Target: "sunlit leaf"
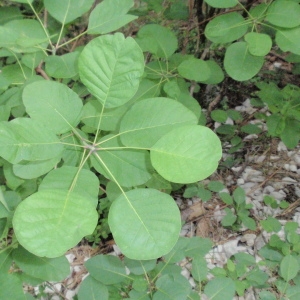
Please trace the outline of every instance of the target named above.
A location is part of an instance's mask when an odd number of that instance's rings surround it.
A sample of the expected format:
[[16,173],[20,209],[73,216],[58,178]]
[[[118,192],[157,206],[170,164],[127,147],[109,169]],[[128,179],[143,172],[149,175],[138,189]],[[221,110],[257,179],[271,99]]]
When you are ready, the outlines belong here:
[[144,65],[144,59],[141,50],[135,41],[131,38],[125,38],[120,32],[112,35],[101,36],[93,40],[85,47],[80,56],[78,61],[79,73],[82,81],[90,91],[105,107],[110,108],[120,106],[130,100],[137,91],[140,79],[143,73]]
[[24,161],[38,161],[50,159],[61,155],[63,148],[58,139],[53,133],[37,121],[27,118],[18,118],[8,122],[0,122],[0,155],[5,159],[11,163],[14,164]]
[[248,50],[247,42],[236,42],[228,47],[226,51],[224,61],[224,65],[225,69],[229,76],[238,81],[244,81],[248,80],[254,76],[259,72],[262,67],[264,63],[264,56],[255,56],[250,54]]
[[25,87],[22,95],[24,104],[27,112],[31,118],[37,120],[42,124],[58,134],[64,133],[71,130],[79,123],[82,109],[82,102],[78,95],[64,84],[58,82],[43,80],[44,81],[33,82]]
[[70,22],[81,16],[89,10],[94,2],[94,0],[80,0],[82,1],[74,0],[63,0],[65,1],[57,0],[44,0],[44,3],[45,7],[52,16],[61,23],[65,24]]
[[123,194],[113,201],[108,217],[109,225],[113,234],[114,239],[124,255],[132,259],[146,260],[160,257],[170,251],[175,244],[178,238],[181,225],[179,209],[171,196],[153,189],[134,189]]
[[144,52],[148,51],[158,57],[167,58],[173,54],[176,50],[178,48],[176,35],[168,28],[160,25],[154,24],[149,24],[142,27],[138,32],[136,40]]
[[151,149],[151,160],[152,164],[159,174],[169,181],[180,183],[190,183],[204,179],[213,173],[216,169],[222,152],[220,140],[218,138],[209,128],[197,125],[188,125],[174,129],[161,138]]
[[[190,124],[197,124],[197,118],[192,112],[178,102],[171,99],[160,97],[162,98],[153,98],[141,100],[132,107],[124,116],[121,122],[120,127],[121,140],[126,146],[148,148],[154,145],[163,135],[167,133],[175,127]],[[161,114],[162,111],[167,111],[167,114]]]
[[70,192],[62,190],[43,190],[31,195],[20,203],[15,212],[13,220],[13,225],[14,231],[19,242],[25,249],[34,254],[41,257],[45,256],[51,258],[61,256],[69,249],[73,247],[85,236],[92,233],[97,223],[98,215],[92,203],[82,195],[74,192]]

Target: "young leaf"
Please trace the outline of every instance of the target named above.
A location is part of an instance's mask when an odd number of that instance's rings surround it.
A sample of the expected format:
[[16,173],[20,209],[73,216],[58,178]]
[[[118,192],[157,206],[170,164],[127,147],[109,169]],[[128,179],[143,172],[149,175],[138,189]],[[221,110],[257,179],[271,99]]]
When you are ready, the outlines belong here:
[[206,280],[208,271],[207,267],[207,263],[204,257],[199,257],[195,259],[193,259],[192,264],[192,272],[191,272],[194,279],[199,282]]
[[8,122],[0,122],[0,155],[9,162],[13,164],[19,163],[23,161],[37,161],[50,159],[61,155],[63,148],[58,138],[49,130],[37,121],[27,118],[18,118]]
[[39,278],[45,281],[61,281],[69,275],[70,271],[70,266],[68,261],[66,257],[62,256],[55,258],[44,258],[38,257],[27,251],[22,247],[20,246],[12,252],[14,261],[21,270],[27,274],[34,277]]
[[124,262],[126,266],[130,271],[130,273],[137,275],[141,275],[146,273],[154,269],[156,265],[156,259],[150,260],[142,260],[144,261],[138,260],[134,260],[128,258],[128,257],[124,257]]
[[24,89],[22,97],[27,112],[31,118],[36,120],[53,131],[57,134],[61,134],[71,130],[79,123],[82,109],[82,102],[78,95],[64,84],[52,81],[44,80],[29,84]]
[[99,185],[99,181],[97,177],[94,173],[89,170],[83,169],[80,170],[79,174],[77,174],[79,168],[68,166],[64,166],[48,173],[43,179],[39,187],[39,191],[46,190],[54,190],[58,189],[63,190],[67,190],[71,189],[75,192],[84,194],[86,198],[90,198],[89,199],[95,208],[98,202]]
[[213,245],[212,244],[211,240],[207,238],[195,237],[188,239],[188,243],[185,250],[185,256],[192,258],[204,257],[211,249]]
[[269,217],[265,220],[260,221],[262,228],[268,232],[276,232],[280,231],[281,227],[281,226],[280,222],[276,219],[271,217]]
[[95,8],[90,15],[89,19],[88,28],[88,34],[104,34],[109,33],[116,30],[137,18],[136,16],[127,14],[129,10],[134,4],[133,0],[105,0],[98,4]]
[[138,32],[136,40],[139,45],[144,52],[148,51],[158,57],[167,59],[169,57],[177,50],[178,44],[176,36],[169,28],[165,27],[155,24],[149,24],[142,27]]
[[117,244],[120,248],[124,255],[132,259],[147,260],[157,258],[169,252],[175,244],[178,238],[181,225],[180,214],[177,206],[172,197],[153,189],[135,189],[125,193],[120,196],[113,202],[109,212],[108,219],[109,224],[115,240]]
[[221,123],[225,123],[228,117],[227,113],[223,110],[218,109],[211,111],[211,118],[215,121]]
[[230,209],[226,207],[224,210],[226,213],[226,214],[223,218],[221,222],[223,226],[232,226],[235,222],[237,220],[237,216],[232,213],[231,209]]
[[62,190],[43,190],[33,194],[21,202],[16,209],[13,220],[13,227],[17,238],[21,245],[30,252],[38,256],[45,256],[51,258],[61,256],[69,249],[77,244],[84,236],[92,233],[97,223],[98,215],[92,203],[82,195],[74,192],[70,192]]
[[110,108],[120,106],[127,102],[131,99],[138,89],[140,78],[142,76],[144,68],[144,58],[140,48],[134,40],[130,37],[126,38],[120,32],[112,35],[101,36],[93,40],[85,47],[80,56],[78,62],[79,73],[82,81],[90,91],[105,107]]
[[220,43],[222,44],[232,42],[240,38],[247,32],[248,26],[243,17],[239,13],[235,12],[230,12],[232,13],[227,13],[216,17],[211,20],[207,25],[205,29],[205,34],[208,39],[215,43]]
[[248,80],[257,74],[263,65],[264,61],[264,57],[260,56],[254,56],[249,53],[247,43],[245,42],[236,42],[228,47],[226,51],[224,61],[224,65],[225,69],[229,76],[238,81],[243,81]]
[[86,0],[82,1],[74,0],[63,1],[59,0],[44,0],[44,3],[45,7],[51,15],[52,16],[61,23],[64,24],[70,23],[72,21],[81,16],[89,10],[92,6],[94,2],[93,0]]
[[204,293],[208,296],[210,300],[232,300],[234,296],[235,292],[235,286],[233,281],[229,278],[215,278],[210,281],[207,284],[204,289]]
[[80,287],[78,293],[78,299],[81,300],[85,300],[90,298],[97,299],[105,300],[109,300],[109,296],[107,287],[103,284],[100,282],[96,280],[90,275],[87,277],[81,282]]
[[222,151],[220,141],[216,135],[207,127],[196,125],[187,125],[172,130],[161,138],[151,149],[151,162],[154,167],[161,176],[170,181],[178,183],[190,183],[204,179],[213,173],[217,167]]
[[[144,99],[135,104],[124,116],[120,125],[120,130],[121,140],[124,145],[131,147],[138,147],[149,148],[153,146],[160,138],[173,129],[178,126],[193,124],[197,125],[197,118],[192,112],[177,101],[162,97],[160,98]],[[162,112],[167,112],[163,114]]]
[[263,56],[267,55],[270,51],[272,46],[272,40],[270,36],[266,34],[251,32],[252,33],[247,33],[244,38],[247,43],[249,48],[248,49],[250,54],[257,56]]
[[118,139],[112,135],[106,135],[99,142],[99,150],[91,156],[91,161],[94,168],[107,178],[118,183],[124,187],[130,187],[143,184],[151,178],[152,168],[148,151],[131,149],[125,149]]
[[282,260],[280,264],[280,273],[284,280],[288,282],[288,281],[292,279],[296,276],[300,269],[300,267],[298,261],[294,256],[289,254],[290,255],[286,255]]
[[106,285],[116,284],[125,280],[127,276],[126,275],[126,271],[124,266],[121,260],[117,257],[109,255],[98,255],[93,257],[85,262],[85,266],[93,278],[101,282]]

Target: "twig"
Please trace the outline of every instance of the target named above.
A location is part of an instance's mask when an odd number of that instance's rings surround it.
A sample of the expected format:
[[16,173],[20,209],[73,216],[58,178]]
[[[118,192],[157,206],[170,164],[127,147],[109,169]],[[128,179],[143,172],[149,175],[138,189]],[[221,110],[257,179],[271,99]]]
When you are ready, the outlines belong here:
[[41,76],[47,80],[51,80],[50,78],[42,68],[43,62],[42,60],[39,65],[35,68],[36,73],[41,75]]

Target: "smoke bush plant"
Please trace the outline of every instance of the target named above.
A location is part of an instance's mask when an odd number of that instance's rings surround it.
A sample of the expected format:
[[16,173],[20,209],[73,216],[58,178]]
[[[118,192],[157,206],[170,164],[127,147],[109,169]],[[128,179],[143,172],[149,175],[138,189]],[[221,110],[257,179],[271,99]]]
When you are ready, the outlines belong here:
[[[58,56],[58,52],[72,42],[64,39],[64,27],[91,8],[93,1],[43,1],[49,15],[47,28],[42,22],[33,1],[15,1],[27,4],[25,10],[34,12],[36,19],[25,19],[17,7],[2,7],[2,14],[11,13],[11,18],[4,20],[0,27],[1,55],[6,58],[1,75],[1,93],[0,153],[5,181],[1,191],[1,233],[2,240],[0,282],[8,288],[1,289],[0,298],[20,299],[25,297],[22,291],[22,281],[33,284],[48,280],[60,280],[66,277],[69,269],[64,254],[85,236],[93,233],[98,221],[97,205],[100,184],[113,183],[115,197],[110,196],[112,203],[109,209],[108,222],[115,241],[126,256],[131,259],[147,260],[157,258],[170,252],[178,239],[181,223],[179,209],[171,196],[159,190],[159,182],[190,183],[204,179],[216,170],[221,154],[221,145],[217,136],[207,127],[198,125],[200,106],[193,101],[194,110],[186,103],[149,92],[149,81],[142,79],[144,72],[144,55],[138,43],[131,37],[126,38],[122,33],[108,34],[136,18],[126,12],[134,5],[132,0],[105,0],[95,7],[90,14],[86,34],[99,34],[83,48]],[[161,50],[159,41],[151,44],[158,56],[168,58],[177,48],[177,40],[175,44],[164,43]],[[13,230],[12,241],[8,236],[11,226]],[[139,43],[145,43],[141,32]],[[44,60],[46,69],[40,68]],[[14,290],[8,290],[13,284]],[[42,75],[37,77],[35,71]]]

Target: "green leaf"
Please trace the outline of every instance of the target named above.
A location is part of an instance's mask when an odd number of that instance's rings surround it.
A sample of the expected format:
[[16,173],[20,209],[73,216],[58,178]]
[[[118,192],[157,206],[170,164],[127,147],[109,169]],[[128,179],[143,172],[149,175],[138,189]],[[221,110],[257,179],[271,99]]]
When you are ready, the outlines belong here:
[[10,6],[3,6],[1,7],[0,8],[0,25],[2,25],[10,21],[17,19],[22,19],[23,16],[19,8],[20,7]]
[[131,99],[138,89],[140,78],[142,76],[144,68],[144,58],[140,48],[134,40],[130,37],[126,38],[120,32],[112,35],[101,36],[92,40],[84,49],[81,54],[78,61],[79,74],[82,81],[90,91],[105,107],[110,108],[120,106],[127,102]]
[[245,125],[241,127],[241,131],[249,134],[259,134],[261,132],[261,128],[254,124],[248,124],[246,125]]
[[235,292],[235,286],[233,280],[229,278],[215,278],[210,281],[207,284],[204,289],[204,293],[209,297],[210,297],[210,300],[232,300],[234,296]]
[[96,170],[107,178],[118,183],[124,187],[129,187],[143,184],[151,178],[151,174],[153,170],[150,161],[149,153],[145,150],[125,149],[118,139],[112,135],[108,135],[103,137],[99,142],[97,151],[91,157],[92,164]]
[[287,118],[285,122],[285,126],[281,134],[280,133],[280,137],[287,147],[291,149],[295,148],[298,144],[300,137],[299,121],[293,119]]
[[248,49],[249,53],[255,56],[263,56],[267,55],[270,51],[272,47],[272,40],[270,36],[266,34],[251,32],[252,33],[247,33],[244,38],[247,43],[249,48]]
[[144,261],[138,260],[132,260],[127,257],[125,257],[124,260],[124,262],[126,266],[130,271],[130,273],[137,275],[141,275],[147,273],[155,268],[156,264],[156,259],[150,260],[142,260]]
[[215,43],[220,43],[222,44],[232,42],[238,39],[244,35],[248,31],[248,26],[244,18],[239,13],[235,12],[230,12],[232,13],[227,13],[216,17],[211,20],[207,25],[205,29],[205,34],[208,39]]
[[118,197],[112,204],[109,212],[108,219],[109,224],[115,240],[117,244],[120,248],[124,255],[132,259],[136,259],[147,260],[157,258],[169,252],[175,244],[178,238],[181,225],[179,209],[171,196],[165,194],[153,189],[136,189],[127,192]]
[[56,78],[71,78],[77,75],[78,74],[77,65],[77,60],[80,53],[78,52],[73,52],[58,56],[49,56],[45,58],[45,70],[48,76],[50,76]]
[[40,23],[36,20],[26,19],[22,19],[20,20],[15,20],[8,22],[2,27],[0,27],[0,47],[4,47],[9,49],[17,53],[30,53],[40,51],[41,48],[47,48],[48,43],[48,39],[46,34]]
[[83,0],[85,1],[71,0],[64,1],[58,0],[44,0],[44,4],[46,9],[47,9],[51,16],[52,16],[61,23],[64,24],[70,23],[72,21],[81,16],[89,10],[92,6],[94,2],[93,0]]
[[277,0],[272,3],[271,4],[267,12],[266,20],[272,24],[279,27],[287,28],[291,28],[296,27],[300,25],[300,17],[299,19],[300,11],[300,4],[295,1],[283,0],[285,1],[279,0]]
[[271,217],[269,217],[265,220],[262,220],[260,223],[263,229],[267,231],[268,232],[277,232],[281,230],[281,226],[280,222],[276,219]]
[[256,225],[256,221],[255,223],[254,219],[251,218],[247,216],[248,217],[242,217],[241,220],[242,218],[242,223],[243,225],[251,230],[256,230],[257,226]]
[[136,16],[127,14],[129,10],[134,4],[133,0],[105,0],[98,4],[95,8],[90,15],[89,19],[88,28],[88,34],[105,34],[116,30],[137,18]]
[[178,73],[182,76],[187,79],[192,80],[199,82],[201,82],[209,80],[211,73],[210,69],[206,62],[206,61],[200,59],[192,58],[194,59],[189,59],[182,62],[178,67]]
[[24,180],[16,176],[13,172],[12,165],[9,163],[4,163],[3,168],[4,175],[6,180],[6,186],[10,188],[11,190],[15,190],[16,188],[24,183]]
[[59,163],[61,159],[61,155],[58,156],[47,160],[37,161],[23,161],[13,165],[13,171],[15,175],[21,178],[26,179],[30,179],[37,178],[47,173],[51,170]]
[[223,81],[224,79],[224,74],[222,69],[221,68],[215,61],[211,60],[206,60],[208,61],[205,61],[207,66],[210,70],[210,75],[208,79],[204,81],[202,81],[202,83],[207,84],[217,84]]
[[149,24],[142,27],[138,32],[136,40],[139,45],[144,52],[148,51],[149,52],[160,58],[167,58],[171,56],[176,50],[178,46],[176,35],[168,28],[160,25],[154,24]]
[[23,248],[19,246],[16,250],[13,251],[13,257],[14,261],[21,270],[27,274],[34,277],[39,278],[45,281],[60,281],[64,279],[69,275],[70,271],[70,266],[68,261],[66,257],[64,256],[59,257],[55,258],[44,258],[38,257],[29,252]]
[[207,184],[209,185],[207,186],[211,191],[215,192],[219,192],[225,188],[224,184],[219,181],[211,181]]
[[99,185],[99,181],[97,177],[94,173],[89,170],[83,169],[82,168],[78,174],[78,168],[69,166],[63,166],[63,167],[53,170],[46,175],[39,186],[39,191],[46,190],[58,190],[56,189],[65,190],[71,190],[77,193],[85,195],[85,198],[88,198],[95,208],[98,202]]
[[228,8],[236,6],[239,2],[236,0],[205,0],[206,3],[213,7],[218,8]]
[[206,238],[197,237],[193,237],[188,239],[188,244],[186,247],[185,252],[185,256],[192,258],[204,257],[211,249],[213,245],[210,239]]
[[6,82],[7,80],[7,85],[11,84],[18,85],[24,84],[28,78],[30,78],[32,74],[32,71],[28,68],[24,66],[16,64],[12,64],[14,65],[8,65],[3,67],[1,71],[2,71],[1,74]]
[[[289,286],[286,291],[286,297],[290,300],[298,300],[300,292],[300,286],[298,285],[294,285],[296,286]],[[275,300],[275,298],[273,299]]]
[[[167,265],[172,266],[171,264],[177,263],[181,261],[185,258],[185,251],[187,246],[189,242],[189,239],[184,237],[179,237],[175,245],[170,252],[169,252],[165,255],[164,256],[164,261],[165,261]],[[169,272],[174,274],[176,272]],[[159,274],[161,270],[159,270]],[[167,270],[166,273],[168,273]]]
[[81,283],[80,286],[78,293],[78,300],[95,299],[108,300],[109,298],[108,290],[106,286],[100,282],[96,280],[91,276],[87,276]]
[[91,258],[85,262],[85,266],[89,272],[92,277],[97,280],[106,285],[116,284],[123,281],[127,278],[125,268],[121,260],[117,257],[110,255],[98,255]]
[[198,120],[192,112],[177,101],[162,97],[158,98],[145,99],[138,102],[124,115],[120,125],[120,130],[121,140],[124,145],[131,147],[138,147],[149,148],[153,146],[160,138],[173,129],[178,126],[192,124],[196,125]]
[[284,280],[288,282],[288,281],[292,279],[296,276],[300,269],[300,267],[298,261],[294,256],[289,254],[290,255],[286,255],[282,260],[280,264],[280,273]]
[[224,65],[225,69],[229,76],[238,81],[244,81],[248,80],[257,74],[260,70],[263,65],[264,61],[264,57],[260,56],[254,56],[249,53],[247,43],[245,42],[236,42],[229,46],[226,51],[224,61]]
[[222,151],[220,141],[216,135],[211,130],[206,127],[198,125],[187,125],[172,130],[160,139],[151,149],[151,162],[154,167],[161,176],[170,181],[178,183],[190,183],[201,180],[209,176],[216,170]]
[[224,210],[226,213],[226,214],[223,218],[221,222],[223,226],[227,226],[225,227],[231,226],[236,222],[237,218],[236,214],[235,216],[234,213],[231,211],[232,210],[226,207]]
[[225,123],[228,117],[227,113],[223,110],[218,109],[211,111],[211,118],[215,121],[221,123]]
[[229,194],[225,192],[223,192],[219,193],[219,195],[220,197],[224,203],[229,205],[232,204],[233,204],[233,199]]
[[18,240],[23,247],[37,256],[44,256],[52,258],[57,257],[63,254],[69,249],[77,244],[84,236],[92,233],[97,223],[98,215],[92,203],[80,194],[61,190],[42,190],[30,196],[20,203],[15,212],[13,220],[14,231]]
[[45,127],[37,121],[27,118],[20,118],[7,122],[0,122],[0,155],[9,162],[13,164],[19,163],[23,161],[37,161],[50,159],[61,155],[63,149],[57,137]]
[[191,272],[194,279],[195,280],[199,282],[200,282],[207,279],[208,270],[207,267],[207,263],[204,257],[200,257],[193,259],[192,264],[192,272]]
[[189,282],[186,278],[181,275],[162,275],[156,282],[156,286],[157,290],[154,294],[153,296],[153,300],[164,300],[168,299],[177,300],[187,299],[188,294],[191,292],[191,286]]
[[211,199],[212,195],[211,191],[210,191],[207,189],[200,187],[198,188],[197,197],[198,197],[203,201],[205,202]]
[[300,27],[297,27],[292,29],[286,30],[283,29],[277,30],[275,40],[278,45],[282,51],[287,52],[292,52],[292,53],[300,55]]
[[272,292],[268,291],[261,291],[259,294],[260,300],[276,300],[276,297]]
[[82,102],[78,95],[64,84],[52,81],[45,80],[32,83],[25,87],[22,95],[24,104],[27,112],[31,118],[37,120],[42,124],[58,134],[64,133],[71,130],[79,123],[82,109]]

